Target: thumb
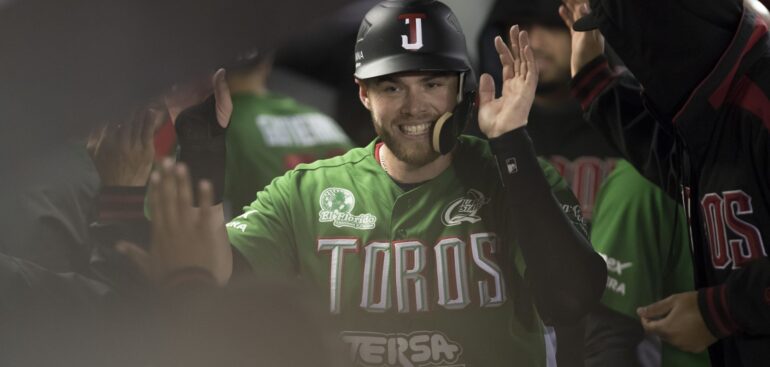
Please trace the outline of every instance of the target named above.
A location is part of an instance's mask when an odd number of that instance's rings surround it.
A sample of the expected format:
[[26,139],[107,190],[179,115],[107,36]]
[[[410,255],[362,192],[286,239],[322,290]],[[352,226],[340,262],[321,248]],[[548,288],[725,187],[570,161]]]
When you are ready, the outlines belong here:
[[479,108],[492,101],[495,97],[495,84],[494,80],[490,74],[485,73],[481,75],[479,83]]
[[571,32],[573,32],[572,27],[573,23],[574,23],[572,11],[564,5],[560,5],[558,9],[558,13],[565,25],[570,31]]
[[659,319],[664,317],[670,312],[674,305],[674,296],[669,296],[669,297],[647,306],[638,308],[637,313],[641,318],[648,319]]
[[220,68],[213,76],[214,93],[216,104],[216,111],[218,123],[225,129],[229,124],[233,108],[230,91],[225,76],[225,69]]
[[589,4],[584,3],[578,7],[577,11],[580,17],[582,17],[587,15],[590,13],[590,9],[588,5]]
[[150,264],[150,256],[146,251],[137,245],[131,242],[121,240],[116,243],[115,250],[119,253],[129,258],[134,265],[136,265],[142,274],[149,279],[153,278],[152,270]]

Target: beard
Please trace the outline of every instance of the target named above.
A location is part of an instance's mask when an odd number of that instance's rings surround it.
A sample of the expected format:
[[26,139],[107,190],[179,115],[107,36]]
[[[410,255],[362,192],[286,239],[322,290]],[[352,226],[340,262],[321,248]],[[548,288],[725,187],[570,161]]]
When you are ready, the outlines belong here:
[[570,67],[568,63],[566,65],[557,61],[557,58],[549,54],[535,50],[536,59],[547,61],[550,67],[540,69],[538,84],[536,93],[543,93],[547,94],[564,90],[569,88],[569,83],[571,79]]
[[430,143],[423,143],[412,141],[405,141],[397,139],[392,131],[386,128],[375,120],[374,116],[372,116],[376,133],[381,138],[384,143],[397,159],[414,167],[422,167],[436,160],[440,155],[438,152],[434,151]]

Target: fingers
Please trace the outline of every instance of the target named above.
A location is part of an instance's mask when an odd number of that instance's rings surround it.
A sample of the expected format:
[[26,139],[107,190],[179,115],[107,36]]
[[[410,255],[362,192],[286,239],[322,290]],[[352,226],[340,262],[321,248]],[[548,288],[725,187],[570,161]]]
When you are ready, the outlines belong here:
[[159,193],[158,201],[159,200],[161,214],[166,227],[176,227],[179,219],[178,215],[178,201],[177,182],[174,171],[174,163],[172,159],[167,158],[162,161],[160,172]]
[[510,30],[509,34],[511,43],[509,48],[498,35],[495,39],[495,47],[499,55],[503,69],[503,80],[508,80],[515,77],[521,76],[526,78],[532,71],[536,71],[534,64],[529,61],[534,60],[534,56],[529,45],[528,33],[525,31],[520,31],[518,25],[514,25]]
[[570,8],[564,5],[560,5],[558,11],[559,15],[567,28],[572,32],[573,32],[572,28],[574,23],[573,14]]
[[166,117],[166,113],[164,110],[154,107],[149,107],[147,110],[147,115],[142,125],[140,138],[142,146],[145,148],[149,148],[154,147],[154,135],[156,131],[163,123]]
[[198,185],[198,199],[200,214],[200,221],[199,225],[205,226],[211,223],[212,218],[214,215],[214,199],[213,186],[209,181],[205,180],[201,180]]
[[[529,48],[529,43],[528,34],[525,30],[519,33],[519,38],[518,42],[519,48],[519,55],[518,57],[520,66],[519,67],[519,73],[516,75],[520,75],[526,77],[529,69],[528,61],[525,58],[526,53]],[[531,50],[528,51],[531,53]]]
[[178,192],[177,212],[178,218],[181,223],[189,223],[192,217],[193,209],[193,195],[190,175],[189,174],[186,165],[180,163],[174,167],[174,171]]
[[675,301],[675,296],[669,296],[669,297],[645,307],[641,307],[637,309],[637,313],[641,318],[652,319],[659,319],[665,317],[672,309],[674,305]]
[[220,68],[214,75],[212,78],[214,88],[214,93],[216,104],[217,119],[219,124],[224,128],[228,127],[233,108],[231,96],[225,76],[225,70]]
[[142,135],[142,130],[146,120],[148,116],[148,112],[144,109],[140,109],[134,113],[129,121],[128,128],[126,132],[129,136],[129,146],[133,148],[138,146],[141,147],[142,141],[141,139]]
[[513,57],[513,63],[514,76],[520,75],[521,60],[520,35],[519,25],[515,25],[511,27],[509,33],[509,37],[511,44],[511,53]]
[[642,326],[646,333],[656,334],[660,337],[667,342],[670,336],[669,324],[669,320],[665,318],[658,320],[654,320],[643,318],[642,317],[641,322]]
[[527,37],[526,38],[527,44],[522,53],[523,59],[527,69],[526,74],[524,74],[526,80],[536,83],[539,76],[539,71],[535,60],[534,53]]
[[93,159],[98,153],[101,145],[106,135],[108,125],[105,124],[100,126],[94,130],[90,133],[87,141],[86,148],[88,153]]
[[494,80],[492,76],[486,73],[481,75],[479,83],[479,107],[483,106],[487,103],[492,101],[495,97],[495,84]]
[[149,199],[150,217],[153,228],[164,228],[166,225],[165,218],[161,209],[162,205],[161,190],[160,186],[161,176],[160,172],[161,168],[158,168],[152,172],[150,176],[148,192]]
[[503,68],[502,73],[503,80],[507,80],[512,78],[515,76],[514,67],[514,62],[513,57],[509,48],[505,44],[501,37],[495,37],[495,47],[499,55],[501,63]]
[[589,14],[590,13],[590,9],[588,5],[584,3],[577,7],[577,12],[578,16],[576,18],[578,19]]
[[[572,15],[576,14],[576,9],[582,5],[582,3],[583,5],[585,0],[563,0],[562,2],[564,7],[572,13]],[[573,17],[572,19],[574,23],[575,18]]]
[[119,241],[115,246],[115,250],[127,257],[137,266],[142,274],[149,278],[153,277],[149,254],[143,249],[136,244],[126,241]]

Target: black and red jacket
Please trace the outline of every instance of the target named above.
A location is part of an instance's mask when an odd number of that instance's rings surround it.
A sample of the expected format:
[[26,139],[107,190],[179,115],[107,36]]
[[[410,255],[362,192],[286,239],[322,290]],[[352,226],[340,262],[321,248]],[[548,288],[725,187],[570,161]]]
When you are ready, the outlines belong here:
[[[610,70],[603,55],[583,67],[573,79],[573,93],[580,101],[588,121],[597,128],[647,177],[665,189],[669,194],[682,200],[690,218],[691,239],[700,311],[709,329],[720,340],[709,348],[713,366],[762,366],[770,364],[770,261],[767,257],[770,252],[770,81],[770,41],[766,24],[751,12],[744,11],[737,29],[716,63],[687,96],[671,113],[661,112],[649,94],[630,73]],[[666,66],[650,64],[647,70],[631,70],[637,75],[655,75],[655,68]],[[703,61],[691,57],[678,63],[696,63]],[[664,95],[658,88],[657,95]]]

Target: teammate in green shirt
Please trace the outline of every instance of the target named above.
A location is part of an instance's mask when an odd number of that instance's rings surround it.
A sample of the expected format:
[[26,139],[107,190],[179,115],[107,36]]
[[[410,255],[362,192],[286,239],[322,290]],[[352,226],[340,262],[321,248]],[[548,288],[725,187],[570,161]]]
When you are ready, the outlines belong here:
[[[299,277],[322,291],[327,309],[340,322],[340,339],[349,346],[350,359],[359,366],[547,366],[542,323],[567,324],[576,322],[597,304],[606,282],[606,265],[589,244],[577,202],[556,171],[537,159],[525,127],[537,84],[537,71],[526,33],[512,27],[510,48],[499,38],[495,41],[503,67],[503,94],[496,99],[492,77],[483,74],[478,85],[478,125],[490,141],[456,136],[474,111],[476,80],[470,67],[464,37],[454,14],[443,4],[434,0],[386,1],[372,8],[362,23],[355,48],[357,82],[361,101],[370,112],[379,138],[364,148],[354,149],[342,156],[297,167],[271,183],[242,214],[227,225],[227,238],[220,234],[222,216],[210,204],[214,195],[210,185],[201,185],[200,217],[190,207],[191,196],[186,169],[167,163],[150,178],[154,209],[155,250],[153,278],[164,280],[182,273],[199,276],[204,269],[217,284],[225,284],[232,275],[233,258],[228,257],[227,239],[235,247],[234,258],[244,258],[258,275]],[[189,135],[181,138],[182,157],[201,157],[196,148],[207,144],[185,144],[203,135]],[[192,177],[205,177],[204,170],[217,171],[209,163],[188,162]],[[178,247],[178,259],[163,249]],[[194,118],[180,124],[189,128]]]
[[339,155],[353,147],[351,141],[335,121],[311,107],[304,105],[289,97],[272,92],[267,89],[267,81],[272,65],[270,53],[254,51],[244,55],[238,65],[227,69],[227,82],[232,96],[233,110],[226,135],[227,155],[225,197],[236,215],[240,213],[240,209],[254,200],[255,192],[265,187],[272,179],[281,175],[298,164]]
[[[691,258],[688,252],[688,239],[686,218],[681,207],[656,186],[644,178],[626,160],[619,160],[599,192],[595,205],[591,239],[594,246],[604,257],[608,267],[607,289],[602,298],[602,304],[633,319],[638,319],[637,308],[656,302],[670,295],[694,289]],[[664,366],[705,366],[709,364],[707,353],[696,354],[683,352],[666,343],[661,343],[660,364],[646,359],[640,354],[641,362]],[[618,213],[617,207],[625,208],[622,213]]]

